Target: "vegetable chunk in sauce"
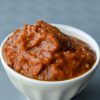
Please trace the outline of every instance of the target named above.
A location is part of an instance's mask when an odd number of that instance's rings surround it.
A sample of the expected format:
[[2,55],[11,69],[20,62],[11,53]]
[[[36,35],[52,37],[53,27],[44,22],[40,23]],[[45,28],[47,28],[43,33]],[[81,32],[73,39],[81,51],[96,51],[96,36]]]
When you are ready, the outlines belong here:
[[69,35],[64,35],[60,30],[53,26],[41,20],[40,20],[34,25],[25,25],[23,29],[18,29],[9,37],[4,46],[4,56],[7,63],[9,67],[10,67],[19,73],[23,75],[34,79],[48,81],[58,81],[70,79],[78,76],[83,74],[92,68],[92,67],[96,60],[96,56],[94,51],[93,51],[89,45],[74,37],[68,36]]

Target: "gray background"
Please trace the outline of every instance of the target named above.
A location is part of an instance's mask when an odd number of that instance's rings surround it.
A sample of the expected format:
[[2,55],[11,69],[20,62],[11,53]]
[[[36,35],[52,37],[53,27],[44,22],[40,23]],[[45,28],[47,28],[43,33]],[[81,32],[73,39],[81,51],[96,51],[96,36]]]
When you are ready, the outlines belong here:
[[[0,45],[3,40],[9,33],[13,31],[17,28],[22,26],[26,23],[32,24],[36,22],[37,19],[42,19],[48,22],[53,23],[67,24],[81,29],[85,31],[93,37],[99,44],[100,45],[100,4],[100,0],[0,0]],[[0,100],[25,100],[25,99],[13,86],[8,79],[7,75],[6,74],[0,62]],[[73,100],[100,100],[100,67],[99,67],[95,75],[89,84],[83,92],[82,92],[77,96],[72,99]]]

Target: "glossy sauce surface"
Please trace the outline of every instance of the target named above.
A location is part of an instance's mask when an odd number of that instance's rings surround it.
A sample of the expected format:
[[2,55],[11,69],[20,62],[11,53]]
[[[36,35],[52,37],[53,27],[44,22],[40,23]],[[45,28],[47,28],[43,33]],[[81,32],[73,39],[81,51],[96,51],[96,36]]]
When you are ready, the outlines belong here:
[[93,51],[89,45],[74,37],[68,36],[69,35],[64,35],[60,30],[53,26],[43,21],[39,20],[35,25],[25,25],[23,29],[18,29],[9,37],[4,46],[3,52],[4,50],[4,56],[7,63],[9,67],[10,67],[19,73],[28,77],[39,80],[50,81],[58,81],[70,79],[78,76],[83,74],[92,68],[92,67],[96,60],[96,56],[94,51]]

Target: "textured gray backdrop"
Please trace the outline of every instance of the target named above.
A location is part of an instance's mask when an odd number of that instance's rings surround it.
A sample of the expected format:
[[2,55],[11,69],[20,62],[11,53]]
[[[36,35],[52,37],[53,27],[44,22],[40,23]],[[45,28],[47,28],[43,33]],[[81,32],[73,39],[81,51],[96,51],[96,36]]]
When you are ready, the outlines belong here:
[[[99,44],[100,46],[100,0],[0,0],[0,45],[3,40],[9,33],[13,31],[17,28],[22,26],[26,23],[33,24],[38,19],[42,19],[48,22],[53,23],[67,24],[81,29],[85,31],[93,37]],[[14,87],[10,82],[0,62],[0,100],[25,100],[25,99]],[[100,100],[100,68],[99,66],[98,70],[88,86],[87,85],[86,89],[77,96],[72,99],[73,100]]]

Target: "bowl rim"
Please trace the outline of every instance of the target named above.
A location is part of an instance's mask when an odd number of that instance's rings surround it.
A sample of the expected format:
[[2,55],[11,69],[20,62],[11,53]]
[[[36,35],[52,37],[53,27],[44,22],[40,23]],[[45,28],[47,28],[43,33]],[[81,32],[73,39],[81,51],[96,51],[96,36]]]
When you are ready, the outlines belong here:
[[46,81],[33,79],[20,74],[20,73],[17,72],[8,66],[5,61],[3,55],[3,46],[8,38],[9,36],[13,34],[13,32],[11,33],[5,38],[0,47],[0,55],[1,61],[3,64],[4,69],[6,69],[10,71],[11,73],[25,81],[31,82],[34,83],[35,82],[36,83],[48,85],[59,84],[71,82],[79,80],[85,77],[89,74],[94,70],[96,69],[98,64],[99,64],[100,56],[100,51],[98,43],[88,34],[85,32],[77,28],[67,25],[60,24],[56,24],[52,23],[51,25],[53,25],[57,27],[57,28],[60,27],[66,27],[64,28],[75,30],[72,32],[77,31],[81,32],[81,33],[86,35],[88,37],[92,39],[92,40],[95,44],[97,48],[97,51],[95,50],[96,53],[98,53],[98,55],[96,55],[96,61],[90,70],[79,76],[71,79],[59,81]]

